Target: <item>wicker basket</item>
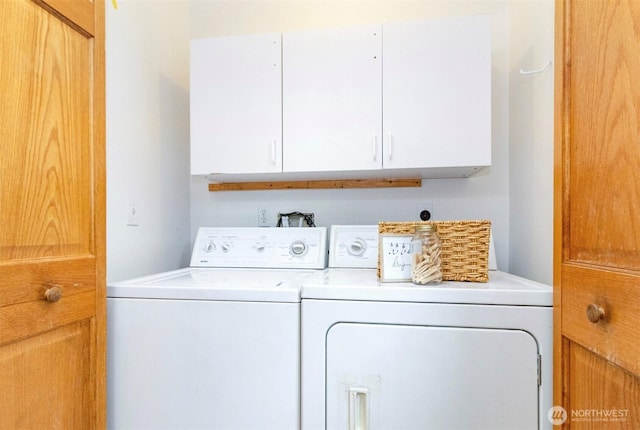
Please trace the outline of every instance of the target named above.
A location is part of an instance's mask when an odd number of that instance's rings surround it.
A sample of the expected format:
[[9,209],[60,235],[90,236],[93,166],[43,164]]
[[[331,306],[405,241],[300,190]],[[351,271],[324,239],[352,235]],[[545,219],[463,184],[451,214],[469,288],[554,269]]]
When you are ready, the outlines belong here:
[[[491,222],[487,220],[480,220],[472,221],[462,220],[460,221],[437,221],[415,222],[379,222],[379,233],[407,234],[412,236],[415,232],[415,226],[423,224],[436,224],[438,235],[442,243],[442,266],[443,280],[456,281],[488,282],[488,257]],[[380,262],[378,262],[378,277],[380,274]]]

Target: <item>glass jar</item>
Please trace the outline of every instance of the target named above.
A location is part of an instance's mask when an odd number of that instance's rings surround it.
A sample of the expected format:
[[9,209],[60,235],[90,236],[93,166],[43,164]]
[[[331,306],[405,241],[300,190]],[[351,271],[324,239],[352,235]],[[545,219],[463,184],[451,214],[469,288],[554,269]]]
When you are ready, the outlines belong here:
[[416,284],[425,285],[434,285],[438,284],[442,281],[441,260],[441,243],[437,233],[437,229],[436,225],[430,224],[425,224],[416,226],[416,231],[412,241],[412,282]]

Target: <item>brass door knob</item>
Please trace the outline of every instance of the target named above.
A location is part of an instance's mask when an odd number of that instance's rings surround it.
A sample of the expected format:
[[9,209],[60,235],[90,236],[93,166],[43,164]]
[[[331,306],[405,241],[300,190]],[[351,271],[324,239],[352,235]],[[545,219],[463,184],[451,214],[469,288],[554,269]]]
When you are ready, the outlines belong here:
[[588,320],[592,323],[597,323],[605,318],[605,312],[603,308],[596,304],[592,303],[587,306],[586,312]]
[[58,286],[52,286],[45,291],[44,296],[45,294],[45,299],[50,302],[56,302],[60,300],[62,296],[62,289]]

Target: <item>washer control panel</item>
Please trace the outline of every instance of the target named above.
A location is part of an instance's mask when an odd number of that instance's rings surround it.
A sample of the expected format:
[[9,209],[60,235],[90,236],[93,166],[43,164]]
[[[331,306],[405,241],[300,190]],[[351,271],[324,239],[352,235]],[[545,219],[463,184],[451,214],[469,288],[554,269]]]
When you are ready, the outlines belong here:
[[299,228],[265,228],[241,227],[233,228],[211,227],[200,227],[194,245],[190,267],[236,267],[259,268],[298,268],[321,269],[327,266],[327,227]]
[[331,230],[329,257],[329,267],[354,268],[376,268],[378,263],[378,249],[379,237],[377,225],[332,225]]

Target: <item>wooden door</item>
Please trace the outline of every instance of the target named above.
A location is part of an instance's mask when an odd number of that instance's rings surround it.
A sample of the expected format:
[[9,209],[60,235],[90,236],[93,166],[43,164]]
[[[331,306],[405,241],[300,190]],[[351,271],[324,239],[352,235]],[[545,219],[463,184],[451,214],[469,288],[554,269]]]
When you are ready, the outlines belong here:
[[554,351],[554,404],[565,408],[567,414],[565,426],[580,429],[619,428],[640,429],[640,11],[638,0],[559,0],[556,4],[556,117],[555,178]]
[[103,428],[105,420],[105,232],[104,111],[104,5],[103,1],[27,0],[2,0],[0,6],[0,166],[0,429],[83,429]]

